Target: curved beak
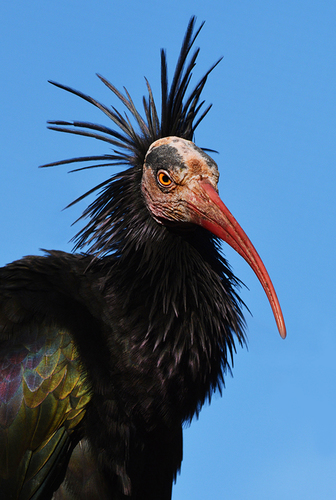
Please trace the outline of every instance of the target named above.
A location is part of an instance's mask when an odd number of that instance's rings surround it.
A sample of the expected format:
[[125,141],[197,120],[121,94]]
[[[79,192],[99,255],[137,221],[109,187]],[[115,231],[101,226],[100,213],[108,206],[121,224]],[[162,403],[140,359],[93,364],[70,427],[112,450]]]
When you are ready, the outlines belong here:
[[202,180],[197,183],[197,188],[193,192],[193,196],[194,222],[202,226],[227,243],[242,256],[254,271],[264,289],[270,303],[281,338],[286,338],[286,329],[283,316],[277,296],[270,278],[264,265],[261,259],[253,245],[243,230],[230,212],[220,198],[216,190],[208,180]]

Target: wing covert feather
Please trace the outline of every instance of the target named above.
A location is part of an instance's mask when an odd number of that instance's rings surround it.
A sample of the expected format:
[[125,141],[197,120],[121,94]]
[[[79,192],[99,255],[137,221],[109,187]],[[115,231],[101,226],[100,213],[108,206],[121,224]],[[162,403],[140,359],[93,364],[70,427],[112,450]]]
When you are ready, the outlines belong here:
[[90,399],[90,389],[71,334],[66,329],[44,322],[36,322],[27,314],[29,321],[25,323],[23,312],[8,315],[8,310],[12,313],[17,307],[17,302],[10,304],[0,310],[0,325],[13,323],[11,328],[13,332],[9,339],[0,343],[0,474],[1,490],[4,498],[23,499],[39,498],[39,484],[46,485],[58,461],[62,461],[70,445],[72,433],[84,417],[86,406]]

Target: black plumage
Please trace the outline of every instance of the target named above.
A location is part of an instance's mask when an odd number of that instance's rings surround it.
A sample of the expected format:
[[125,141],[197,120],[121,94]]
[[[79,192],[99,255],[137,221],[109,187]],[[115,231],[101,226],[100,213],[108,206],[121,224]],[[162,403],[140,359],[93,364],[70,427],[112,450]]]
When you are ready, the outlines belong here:
[[172,82],[168,89],[165,52],[161,52],[162,103],[160,119],[150,86],[147,81],[148,96],[143,98],[145,118],[141,117],[128,93],[122,94],[104,78],[100,77],[125,105],[134,122],[114,108],[108,108],[86,95],[63,85],[53,84],[82,98],[101,109],[117,126],[118,130],[90,123],[56,121],[48,123],[52,129],[96,138],[112,145],[113,153],[58,161],[45,166],[84,163],[84,168],[107,166],[127,166],[126,170],[111,177],[78,199],[74,203],[98,190],[98,195],[80,217],[88,222],[75,238],[75,249],[87,252],[74,254],[52,251],[41,257],[27,257],[0,270],[0,412],[0,484],[7,497],[25,499],[127,498],[141,500],[170,499],[172,485],[182,461],[182,425],[192,419],[216,390],[221,390],[225,374],[230,368],[236,343],[245,343],[242,303],[237,293],[239,282],[220,252],[219,237],[229,242],[250,264],[256,272],[271,302],[281,334],[285,335],[282,316],[272,285],[257,255],[241,229],[231,229],[232,217],[217,196],[218,168],[208,154],[191,143],[196,127],[210,109],[201,102],[201,93],[212,67],[189,93],[189,86],[198,51],[190,52],[201,27],[195,32],[195,17],[189,23]]

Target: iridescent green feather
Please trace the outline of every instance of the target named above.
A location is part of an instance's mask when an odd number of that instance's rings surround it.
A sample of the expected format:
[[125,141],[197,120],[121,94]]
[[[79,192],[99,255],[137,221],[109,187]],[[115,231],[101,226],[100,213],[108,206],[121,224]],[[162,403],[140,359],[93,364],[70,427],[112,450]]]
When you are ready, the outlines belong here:
[[69,333],[52,325],[41,324],[25,326],[19,341],[10,340],[1,346],[0,351],[0,477],[3,498],[24,500],[33,498],[40,485],[48,475],[69,443],[69,436],[84,416],[86,406],[90,399],[90,389],[80,363],[76,348]]

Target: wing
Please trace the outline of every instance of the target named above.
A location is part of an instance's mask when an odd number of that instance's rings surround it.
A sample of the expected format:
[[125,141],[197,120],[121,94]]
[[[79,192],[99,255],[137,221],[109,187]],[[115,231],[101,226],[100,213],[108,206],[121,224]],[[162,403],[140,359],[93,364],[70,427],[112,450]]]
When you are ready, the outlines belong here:
[[37,259],[28,263],[24,260],[0,270],[0,486],[2,498],[7,498],[24,500],[50,497],[52,492],[63,478],[67,464],[73,449],[81,436],[80,428],[90,396],[90,387],[74,341],[69,329],[58,323],[56,313],[49,317],[46,308],[53,309],[48,300],[54,300],[54,309],[65,301],[51,288],[51,283],[42,272],[35,269],[40,261]]
[[161,385],[157,391],[150,365],[144,369],[137,364],[137,353],[132,357],[124,322],[119,323],[120,306],[115,309],[114,290],[107,286],[106,268],[112,269],[116,260],[112,258],[97,264],[90,257],[53,252],[48,257],[27,257],[0,270],[0,490],[6,499],[21,500],[51,500],[76,500],[88,497],[93,500],[103,500],[111,497],[111,492],[120,499],[130,495],[132,486],[135,498],[170,499],[172,484],[182,459],[182,428],[179,419],[171,425],[166,416],[156,411],[157,397],[161,401]]

